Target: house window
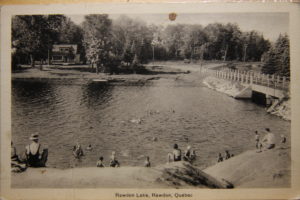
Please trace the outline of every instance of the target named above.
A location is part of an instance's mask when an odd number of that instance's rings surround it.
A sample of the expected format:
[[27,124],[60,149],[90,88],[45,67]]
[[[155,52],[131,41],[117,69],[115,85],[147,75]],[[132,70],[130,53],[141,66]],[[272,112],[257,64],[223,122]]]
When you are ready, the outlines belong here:
[[60,48],[60,52],[69,52],[69,48]]
[[59,61],[63,60],[63,56],[59,56],[55,55],[57,56],[53,56],[53,60],[55,60]]

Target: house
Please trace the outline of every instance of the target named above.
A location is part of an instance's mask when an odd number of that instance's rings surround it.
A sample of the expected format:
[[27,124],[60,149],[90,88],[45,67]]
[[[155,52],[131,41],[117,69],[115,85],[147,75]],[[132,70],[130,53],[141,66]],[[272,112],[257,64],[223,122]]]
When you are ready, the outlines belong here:
[[77,44],[55,44],[54,46],[53,44],[52,52],[51,63],[54,64],[67,64],[65,65],[72,64],[79,64],[80,62],[80,55],[78,52],[78,48]]

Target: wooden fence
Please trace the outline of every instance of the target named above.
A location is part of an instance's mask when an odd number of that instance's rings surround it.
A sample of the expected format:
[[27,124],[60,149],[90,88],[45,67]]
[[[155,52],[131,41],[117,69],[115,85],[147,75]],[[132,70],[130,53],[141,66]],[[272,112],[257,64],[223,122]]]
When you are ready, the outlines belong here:
[[202,69],[201,73],[204,73],[212,75],[218,78],[239,82],[242,84],[252,85],[253,84],[265,86],[271,88],[282,90],[289,90],[290,83],[290,79],[287,77],[277,76],[273,75],[263,74],[251,71],[247,71],[231,70],[227,69],[223,70],[203,69]]

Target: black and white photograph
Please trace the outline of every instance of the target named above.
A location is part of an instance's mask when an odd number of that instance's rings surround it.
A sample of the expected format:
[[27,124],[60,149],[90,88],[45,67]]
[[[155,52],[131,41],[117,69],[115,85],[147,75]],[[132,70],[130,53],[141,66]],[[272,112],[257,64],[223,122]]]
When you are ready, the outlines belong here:
[[[11,189],[116,189],[108,198],[125,199],[135,198],[144,199],[196,199],[196,195],[184,190],[223,189],[227,191],[239,189],[292,189],[292,122],[291,59],[291,14],[287,11],[212,12],[191,12],[174,10],[169,12],[140,12],[129,7],[112,12],[54,12],[19,13],[10,15],[9,20],[9,66],[0,66],[7,69],[9,78],[10,136],[6,142],[11,151],[9,176]],[[170,189],[175,192],[130,192],[126,189]]]

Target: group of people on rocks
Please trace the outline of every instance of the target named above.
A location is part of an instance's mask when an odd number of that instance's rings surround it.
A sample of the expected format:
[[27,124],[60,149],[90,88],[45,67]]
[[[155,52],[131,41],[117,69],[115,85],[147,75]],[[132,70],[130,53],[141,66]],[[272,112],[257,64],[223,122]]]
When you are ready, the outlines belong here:
[[168,154],[168,163],[174,161],[172,162],[181,161],[183,160],[191,163],[195,161],[196,157],[196,155],[195,150],[192,150],[190,145],[187,146],[187,148],[182,157],[182,152],[180,148],[179,150],[178,144],[174,144],[173,148],[173,152]]
[[[276,142],[274,133],[271,132],[270,128],[265,128],[265,134],[263,138],[261,140],[259,133],[258,135],[258,131],[255,131],[255,146],[257,150],[257,154],[258,153],[262,152],[262,150],[266,150],[275,148],[275,144]],[[281,135],[281,142],[282,144],[286,143],[287,140],[285,136],[283,135]]]
[[225,156],[224,158],[220,152],[218,155],[217,162],[221,162],[230,158],[234,156],[234,154],[230,154],[228,150],[225,150]]

